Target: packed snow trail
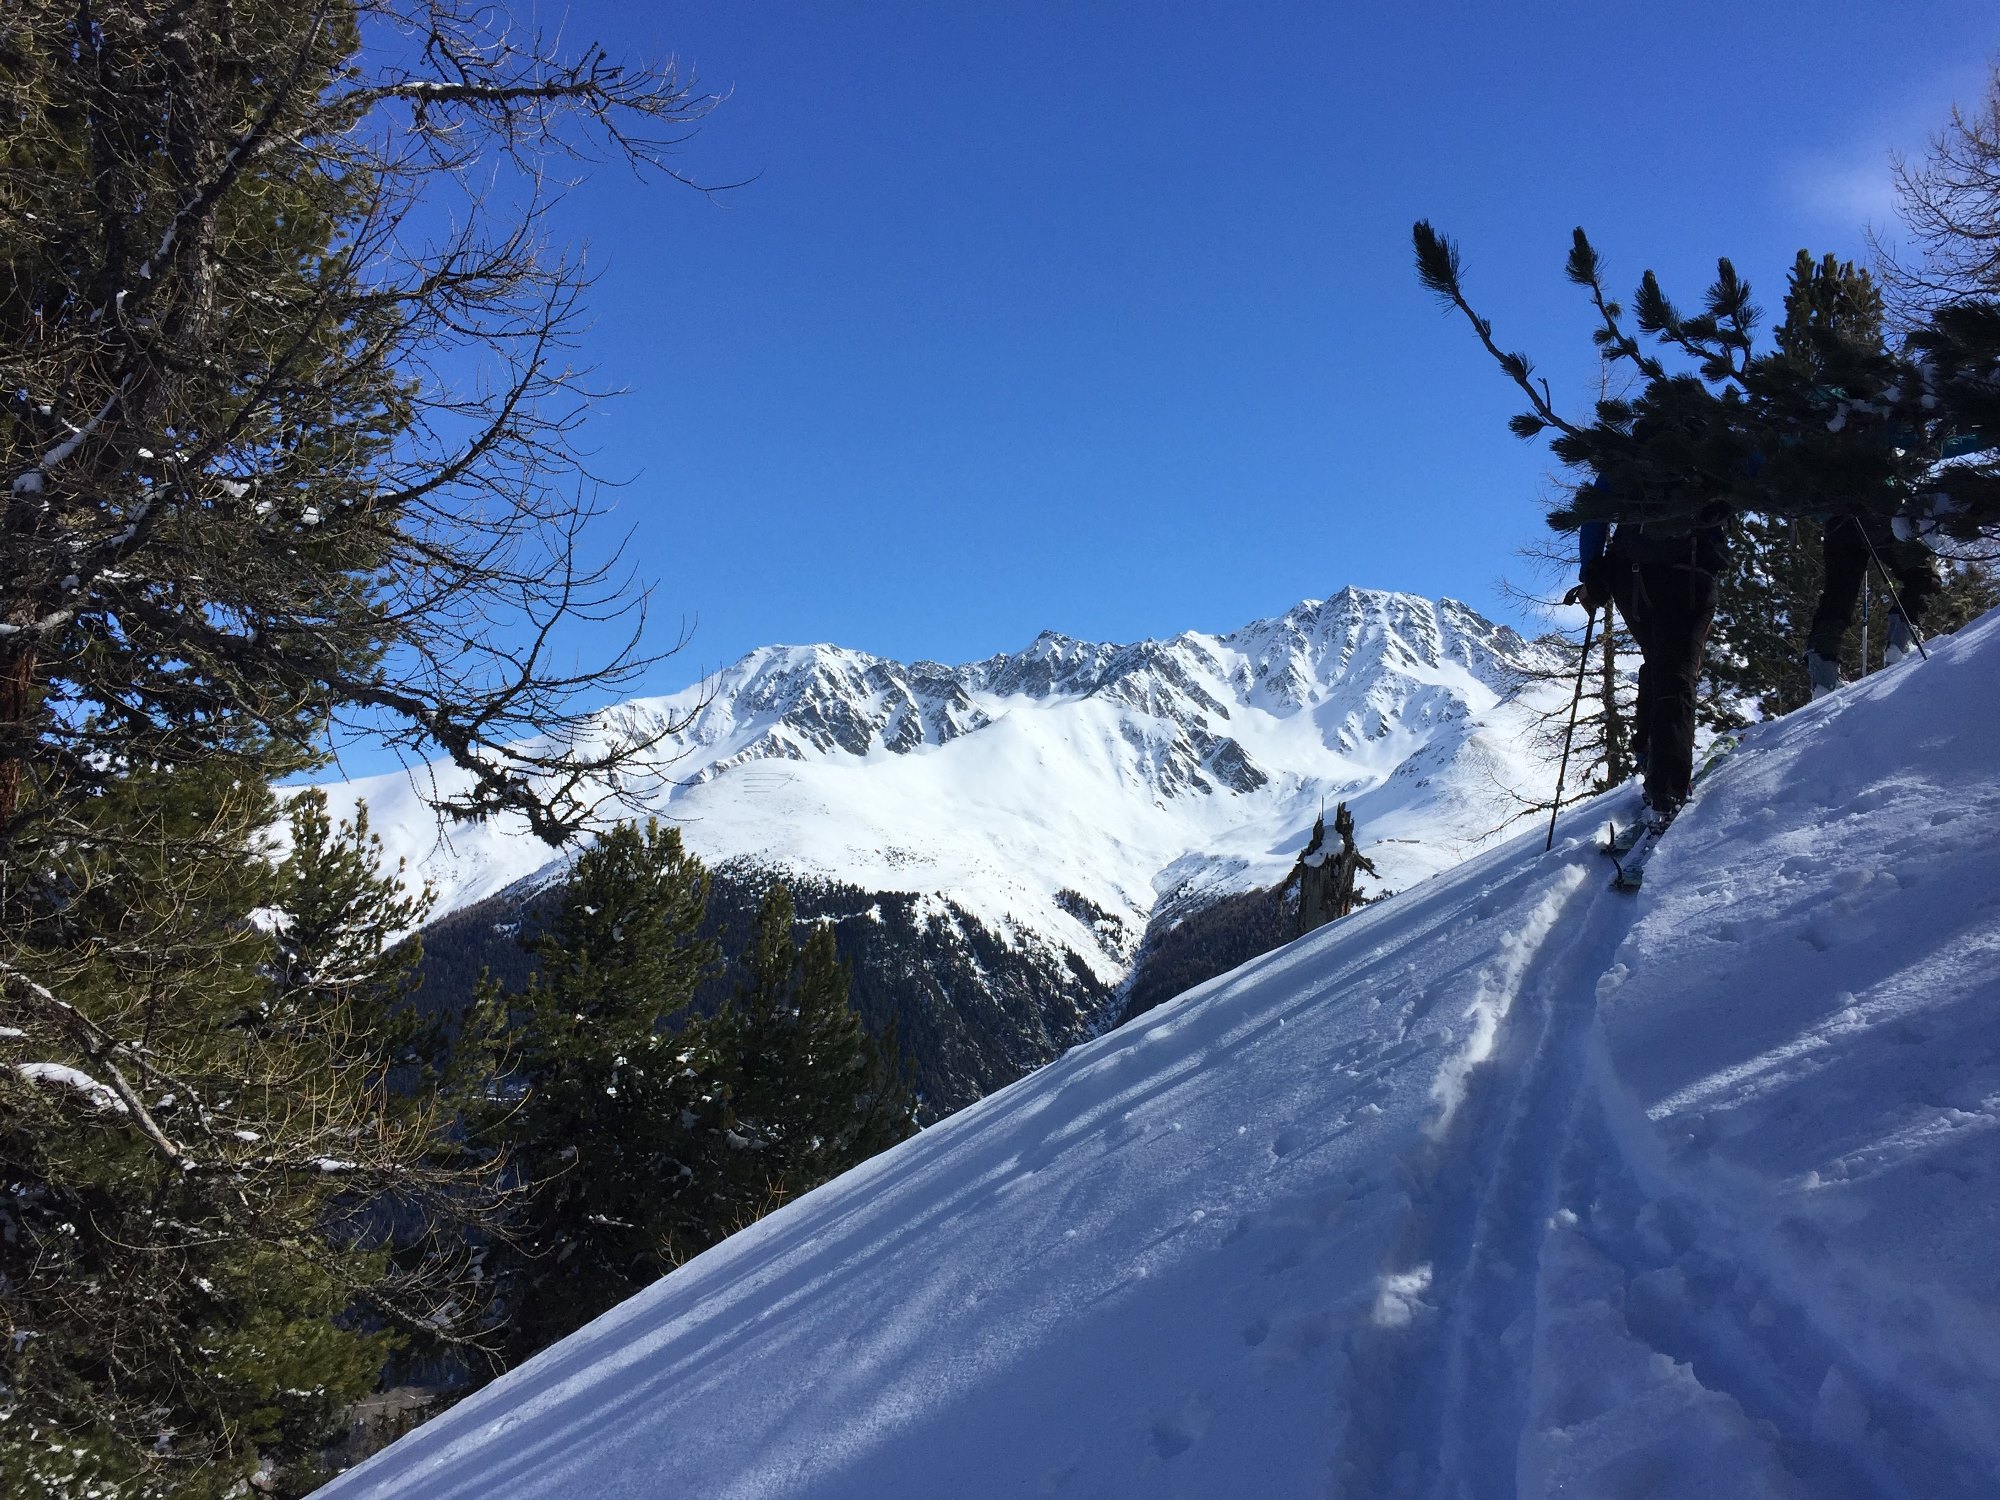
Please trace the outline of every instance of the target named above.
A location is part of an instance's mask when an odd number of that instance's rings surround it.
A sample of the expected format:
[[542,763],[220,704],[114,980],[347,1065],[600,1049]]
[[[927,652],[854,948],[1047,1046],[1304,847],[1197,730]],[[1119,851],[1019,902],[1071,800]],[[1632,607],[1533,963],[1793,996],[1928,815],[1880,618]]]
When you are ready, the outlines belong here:
[[[1348,1422],[1337,1462],[1336,1494],[1359,1497],[1436,1492],[1465,1500],[1512,1493],[1513,1435],[1521,1428],[1526,1370],[1516,1336],[1530,1299],[1543,1225],[1554,1206],[1554,1173],[1581,1078],[1592,1008],[1586,1000],[1630,919],[1629,905],[1606,891],[1587,854],[1564,871],[1520,934],[1510,939],[1480,993],[1507,997],[1490,1065],[1469,1076],[1472,1091],[1462,1108],[1442,1114],[1434,1127],[1398,1254],[1408,1266],[1400,1275],[1424,1283],[1423,1328],[1383,1319],[1360,1333],[1349,1370]],[[1448,1065],[1439,1082],[1452,1088],[1454,1068]]]
[[1533,833],[1210,984],[1067,1057],[753,1226],[331,1485],[339,1500],[555,1500],[559,1497],[1311,1496],[1443,1497],[1967,1497],[2000,1494],[2000,832],[2000,621],[1991,620],[1751,736],[1675,823],[1637,896],[1610,893],[1595,842],[1625,792],[1567,814],[1550,854]]

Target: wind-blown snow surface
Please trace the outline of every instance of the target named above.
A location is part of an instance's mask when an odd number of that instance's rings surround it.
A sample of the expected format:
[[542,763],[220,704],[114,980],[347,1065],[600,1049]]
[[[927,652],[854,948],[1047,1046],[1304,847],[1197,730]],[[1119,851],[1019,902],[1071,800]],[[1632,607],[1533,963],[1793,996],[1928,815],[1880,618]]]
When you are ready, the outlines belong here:
[[[1549,651],[1455,602],[1349,588],[1222,636],[1196,633],[1120,647],[1046,633],[1024,651],[965,665],[902,664],[827,645],[756,650],[699,689],[607,710],[601,733],[647,732],[688,720],[658,748],[656,773],[624,780],[625,808],[649,807],[679,824],[691,849],[713,862],[742,860],[875,890],[941,895],[1004,937],[1073,952],[1107,985],[1121,980],[1158,905],[1277,882],[1290,868],[1321,805],[1348,798],[1384,884],[1400,889],[1488,845],[1528,797],[1546,796],[1554,771],[1529,730],[1550,689],[1522,691],[1525,671],[1549,666]],[[440,915],[490,895],[549,866],[551,855],[516,818],[454,828],[443,843],[409,776],[395,773],[328,788],[339,811],[364,798],[389,853],[438,887]],[[461,772],[426,767],[446,791],[460,789]]]
[[1753,735],[1673,828],[1637,897],[1611,893],[1593,840],[1630,799],[1620,792],[1567,816],[1552,854],[1530,835],[1264,958],[1070,1054],[739,1234],[334,1483],[328,1500],[556,1500],[560,1497],[1234,1496],[1967,1497],[2000,1494],[2000,781],[2000,616]]

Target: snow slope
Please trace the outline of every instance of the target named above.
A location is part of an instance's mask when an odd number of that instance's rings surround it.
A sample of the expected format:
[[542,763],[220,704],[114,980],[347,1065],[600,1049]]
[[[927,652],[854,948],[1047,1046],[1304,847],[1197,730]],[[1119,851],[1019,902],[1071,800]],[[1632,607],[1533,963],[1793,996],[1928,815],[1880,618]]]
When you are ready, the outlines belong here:
[[[656,772],[627,778],[619,811],[655,810],[680,825],[690,847],[714,864],[737,860],[878,891],[940,897],[1010,940],[1075,953],[1105,985],[1123,980],[1150,919],[1165,905],[1277,882],[1289,869],[1322,803],[1352,800],[1362,839],[1392,889],[1411,884],[1490,844],[1524,797],[1546,796],[1554,769],[1528,732],[1547,687],[1521,692],[1523,670],[1547,666],[1548,650],[1452,601],[1349,588],[1231,632],[1109,646],[1046,633],[1023,651],[961,666],[898,663],[831,646],[760,648],[697,689],[607,709],[598,730],[607,735],[688,721],[661,745]],[[411,778],[398,772],[328,788],[339,812],[364,798],[388,852],[438,887],[440,916],[561,864],[513,818],[438,831]],[[416,773],[452,789],[461,773],[429,766]]]
[[2000,1492],[2000,1023],[2000,616],[1753,735],[1676,824],[1636,898],[1611,892],[1593,840],[1629,792],[1572,812],[1548,854],[1528,835],[1210,984],[1070,1054],[736,1236],[332,1484],[327,1500],[555,1500],[559,1497],[1324,1496],[1369,1497],[1990,1497]]

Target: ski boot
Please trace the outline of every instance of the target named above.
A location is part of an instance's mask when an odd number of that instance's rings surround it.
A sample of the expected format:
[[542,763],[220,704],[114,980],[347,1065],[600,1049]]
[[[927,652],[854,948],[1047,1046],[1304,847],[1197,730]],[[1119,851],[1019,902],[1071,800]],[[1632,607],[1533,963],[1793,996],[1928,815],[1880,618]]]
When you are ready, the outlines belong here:
[[1909,625],[1899,612],[1892,616],[1888,627],[1883,662],[1885,667],[1894,666],[1914,653],[1916,646],[1915,638]]

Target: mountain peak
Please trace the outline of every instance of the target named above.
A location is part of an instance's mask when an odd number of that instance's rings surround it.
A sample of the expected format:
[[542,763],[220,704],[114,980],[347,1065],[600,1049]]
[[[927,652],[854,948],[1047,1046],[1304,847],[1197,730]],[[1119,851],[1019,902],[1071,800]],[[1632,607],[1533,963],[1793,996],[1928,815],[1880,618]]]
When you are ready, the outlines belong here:
[[[1526,732],[1535,711],[1515,691],[1542,649],[1456,603],[1351,587],[1220,636],[1197,631],[1127,644],[1092,642],[1047,629],[1021,650],[954,667],[894,661],[826,643],[758,648],[695,690],[606,711],[604,723],[688,721],[663,748],[658,781],[625,800],[683,825],[691,848],[712,861],[745,860],[869,889],[939,895],[1016,939],[1075,954],[1107,983],[1122,976],[1156,903],[1159,873],[1192,860],[1220,889],[1247,889],[1281,879],[1321,802],[1350,801],[1388,882],[1402,885],[1449,865],[1508,819],[1513,790],[1532,797],[1550,773]],[[336,801],[365,798],[391,849],[440,890],[442,913],[484,897],[546,864],[550,853],[505,820],[454,830],[445,844],[401,776],[333,788]]]

